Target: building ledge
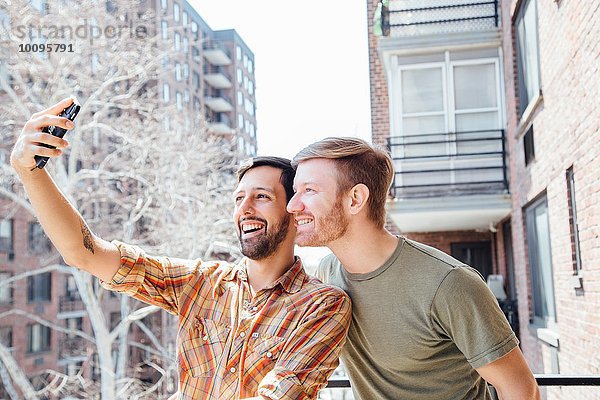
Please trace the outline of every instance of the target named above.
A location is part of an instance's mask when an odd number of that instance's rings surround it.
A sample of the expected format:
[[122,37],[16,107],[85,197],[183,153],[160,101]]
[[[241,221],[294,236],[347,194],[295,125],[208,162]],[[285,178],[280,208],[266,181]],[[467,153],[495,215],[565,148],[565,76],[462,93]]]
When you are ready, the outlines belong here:
[[389,200],[386,207],[388,215],[402,232],[427,232],[465,230],[491,230],[495,224],[511,213],[511,202],[509,193],[503,194],[468,195],[456,196]]

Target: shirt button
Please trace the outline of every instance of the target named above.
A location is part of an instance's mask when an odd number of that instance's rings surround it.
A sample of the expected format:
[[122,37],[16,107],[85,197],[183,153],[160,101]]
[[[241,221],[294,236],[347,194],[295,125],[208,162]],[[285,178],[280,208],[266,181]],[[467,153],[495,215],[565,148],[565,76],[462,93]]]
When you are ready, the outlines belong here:
[[246,332],[245,331],[241,331],[239,336],[242,338],[244,338],[246,336]]
[[266,354],[267,358],[270,358],[274,355],[270,352],[267,352]]
[[209,340],[208,339],[208,336],[206,335],[204,335],[202,339],[205,341]]
[[230,370],[231,373],[235,373],[236,372],[236,368],[234,367],[233,366]]
[[258,307],[254,306],[253,308],[252,306],[252,311],[257,311],[258,309]]

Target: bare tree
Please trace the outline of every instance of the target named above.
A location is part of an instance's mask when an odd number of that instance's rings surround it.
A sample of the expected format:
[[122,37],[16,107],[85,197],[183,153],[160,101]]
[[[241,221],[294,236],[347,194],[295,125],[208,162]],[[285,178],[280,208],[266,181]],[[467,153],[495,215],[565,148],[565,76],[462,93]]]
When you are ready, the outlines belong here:
[[[133,3],[82,1],[50,2],[49,7],[37,9],[27,0],[0,0],[0,22],[4,21],[0,73],[0,135],[5,161],[22,126],[31,114],[64,97],[75,93],[82,104],[74,130],[67,133],[71,148],[62,158],[51,160],[48,165],[57,184],[66,196],[82,213],[95,233],[106,239],[118,239],[143,246],[148,252],[172,254],[181,257],[207,257],[212,251],[237,255],[229,216],[230,190],[233,186],[232,171],[237,156],[228,140],[209,133],[199,111],[185,105],[185,112],[165,103],[159,94],[159,83],[166,74],[173,74],[173,62],[183,55],[172,50],[172,41],[164,41],[156,35],[158,23],[152,13]],[[52,269],[73,275],[92,327],[92,333],[63,328],[49,318],[14,309],[0,315],[0,319],[13,314],[28,318],[62,333],[78,336],[94,348],[100,372],[99,385],[84,380],[81,375],[70,377],[54,371],[47,371],[48,384],[41,390],[34,389],[4,347],[0,345],[0,376],[10,392],[15,387],[28,399],[50,394],[64,396],[85,389],[90,397],[95,386],[102,399],[148,397],[159,389],[161,381],[147,386],[135,379],[135,367],[128,363],[129,348],[134,345],[155,356],[145,364],[164,377],[173,367],[175,357],[141,320],[158,309],[121,297],[121,322],[111,330],[102,308],[103,291],[88,273],[55,264],[61,259],[48,258],[36,271],[23,271],[0,285],[6,285],[30,275]],[[8,163],[0,164],[0,196],[7,205],[4,209],[33,211]],[[149,338],[148,344],[137,343],[130,333],[133,324]],[[38,51],[19,51],[19,44],[35,44]],[[87,32],[86,39],[74,34],[76,29]]]

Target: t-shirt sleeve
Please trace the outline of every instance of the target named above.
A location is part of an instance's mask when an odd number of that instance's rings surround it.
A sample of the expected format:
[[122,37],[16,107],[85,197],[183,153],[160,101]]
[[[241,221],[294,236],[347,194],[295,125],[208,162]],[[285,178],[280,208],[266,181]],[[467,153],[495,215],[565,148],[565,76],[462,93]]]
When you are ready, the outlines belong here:
[[518,345],[518,341],[507,320],[500,308],[497,301],[477,271],[469,267],[455,267],[446,275],[434,297],[431,308],[431,322],[440,334],[451,338],[473,368],[478,368],[488,364],[504,356]]
[[322,258],[319,263],[318,267],[316,268],[315,275],[321,282],[325,283],[329,283],[331,280],[329,275],[330,275],[333,263],[336,259],[333,254],[329,254]]

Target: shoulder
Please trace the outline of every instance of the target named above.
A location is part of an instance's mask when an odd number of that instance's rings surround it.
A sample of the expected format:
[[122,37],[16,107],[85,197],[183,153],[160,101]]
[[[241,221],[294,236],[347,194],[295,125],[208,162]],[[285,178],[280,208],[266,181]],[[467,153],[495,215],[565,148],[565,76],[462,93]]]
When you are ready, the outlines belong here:
[[331,284],[323,282],[320,278],[308,275],[307,276],[307,280],[303,286],[302,290],[310,300],[319,303],[327,302],[328,303],[346,303],[350,304],[350,297],[340,288]]
[[315,274],[317,278],[323,282],[331,282],[331,277],[341,268],[341,264],[337,257],[332,253],[322,258],[316,270]]
[[417,262],[421,264],[432,265],[445,269],[448,271],[458,267],[463,267],[467,265],[465,264],[442,251],[436,248],[410,239],[406,239],[406,252],[413,262]]

